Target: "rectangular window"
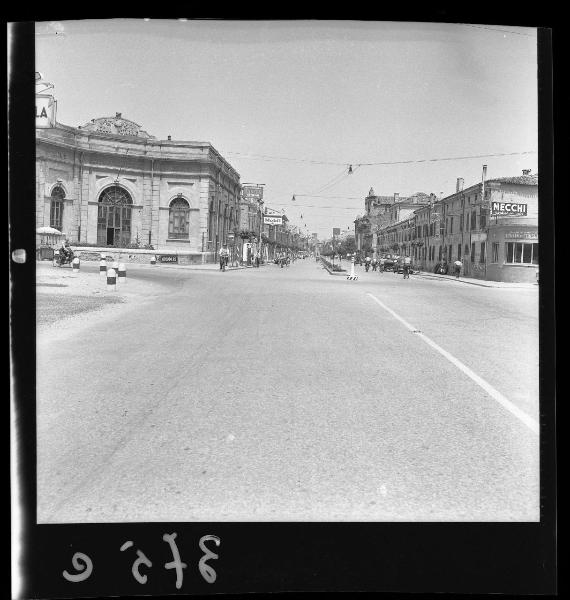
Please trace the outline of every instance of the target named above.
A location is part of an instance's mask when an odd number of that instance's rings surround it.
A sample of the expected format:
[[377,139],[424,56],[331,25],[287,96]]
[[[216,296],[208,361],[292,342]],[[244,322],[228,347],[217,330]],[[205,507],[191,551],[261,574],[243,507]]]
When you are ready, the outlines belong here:
[[63,201],[52,200],[50,210],[50,226],[61,231],[62,227]]
[[497,242],[493,242],[492,245],[492,258],[491,262],[494,263],[498,263],[499,259],[498,260],[499,254],[499,243]]
[[480,215],[480,228],[483,229],[486,227],[486,213],[484,209],[482,207]]
[[523,253],[522,262],[524,263],[531,264],[532,262],[532,244],[523,244]]
[[506,262],[512,264],[538,264],[538,243],[510,242],[505,243],[505,250]]
[[457,249],[457,259],[460,260],[461,260],[461,244],[458,244]]
[[472,211],[471,216],[471,230],[475,230],[476,228],[476,211]]
[[480,249],[480,253],[479,262],[481,263],[485,263],[486,259],[486,244],[485,242],[481,242]]
[[453,227],[454,219],[452,216],[450,219],[450,234],[453,234]]
[[464,231],[463,230],[464,223],[463,222],[463,217],[460,217],[459,220],[459,224],[460,232]]
[[474,263],[475,261],[475,245],[474,241],[471,245],[471,263]]

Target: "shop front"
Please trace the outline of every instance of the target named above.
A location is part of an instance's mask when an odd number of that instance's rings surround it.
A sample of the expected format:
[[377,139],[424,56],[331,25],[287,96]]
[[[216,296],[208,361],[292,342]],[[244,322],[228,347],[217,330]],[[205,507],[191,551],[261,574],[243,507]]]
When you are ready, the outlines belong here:
[[499,224],[489,226],[488,240],[489,252],[487,270],[487,279],[495,281],[536,283],[538,278],[539,260],[539,248],[538,227],[534,225],[525,226],[521,225],[503,225]]

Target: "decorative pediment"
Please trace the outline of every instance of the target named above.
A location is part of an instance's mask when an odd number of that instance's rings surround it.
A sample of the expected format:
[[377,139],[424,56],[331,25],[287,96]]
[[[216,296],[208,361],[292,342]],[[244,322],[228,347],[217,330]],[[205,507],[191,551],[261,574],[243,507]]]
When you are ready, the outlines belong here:
[[105,117],[93,119],[82,127],[83,130],[92,131],[100,133],[115,135],[133,136],[147,138],[152,138],[155,136],[150,136],[147,132],[142,130],[140,125],[132,121],[123,118],[121,113],[116,113],[115,117]]

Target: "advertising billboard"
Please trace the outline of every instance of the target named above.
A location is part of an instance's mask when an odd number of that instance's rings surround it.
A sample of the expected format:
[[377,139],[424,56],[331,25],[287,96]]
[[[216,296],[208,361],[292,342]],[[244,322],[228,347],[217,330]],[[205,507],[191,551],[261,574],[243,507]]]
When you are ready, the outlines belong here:
[[263,197],[263,187],[259,186],[245,186],[241,189],[243,189],[243,195],[244,199],[251,201],[260,201]]
[[492,201],[491,204],[491,210],[490,212],[491,216],[507,215],[512,216],[527,216],[527,204],[516,203],[510,202],[504,202]]
[[49,95],[36,94],[36,128],[49,128],[54,127],[56,118],[56,102],[53,96]]

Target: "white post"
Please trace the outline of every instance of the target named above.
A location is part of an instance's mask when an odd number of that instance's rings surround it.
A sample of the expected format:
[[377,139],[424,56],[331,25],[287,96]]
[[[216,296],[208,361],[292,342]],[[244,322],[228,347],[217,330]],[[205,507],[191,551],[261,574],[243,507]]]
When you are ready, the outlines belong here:
[[351,270],[350,275],[347,276],[347,279],[352,280],[357,280],[358,278],[359,277],[355,275],[355,259],[356,258],[352,257],[351,266]]
[[156,263],[156,256],[152,256],[150,262],[151,265],[155,265]]
[[107,273],[107,290],[110,291],[115,291],[116,289],[116,273],[115,271],[112,267]]
[[118,283],[125,283],[127,282],[126,275],[126,269],[124,264],[123,263],[119,263],[118,270]]
[[107,267],[106,260],[104,260],[103,257],[100,261],[99,272],[101,277],[106,277],[107,271]]
[[80,267],[80,259],[76,257],[76,258],[73,259],[72,264],[72,272],[75,274],[79,273]]

